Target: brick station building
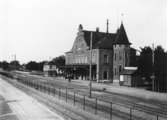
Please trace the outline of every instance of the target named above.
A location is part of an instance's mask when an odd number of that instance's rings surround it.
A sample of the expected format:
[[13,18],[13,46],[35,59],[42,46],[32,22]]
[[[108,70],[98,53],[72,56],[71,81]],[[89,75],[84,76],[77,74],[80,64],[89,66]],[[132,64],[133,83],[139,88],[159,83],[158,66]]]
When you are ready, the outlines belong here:
[[90,48],[91,32],[92,34],[92,79],[98,81],[96,82],[100,82],[106,80],[110,82],[119,83],[120,79],[120,72],[123,71],[124,67],[127,66],[134,66],[136,57],[136,50],[130,47],[131,44],[128,39],[123,23],[122,22],[120,26],[116,33],[109,33],[108,30],[108,20],[107,23],[107,31],[105,32],[100,32],[98,27],[95,31],[92,31],[84,30],[82,25],[80,24],[78,28],[78,32],[76,38],[70,51],[66,52],[65,61],[66,59],[66,66],[67,68],[72,70],[72,74],[73,73],[75,78],[86,80],[89,79],[89,74],[90,54]]

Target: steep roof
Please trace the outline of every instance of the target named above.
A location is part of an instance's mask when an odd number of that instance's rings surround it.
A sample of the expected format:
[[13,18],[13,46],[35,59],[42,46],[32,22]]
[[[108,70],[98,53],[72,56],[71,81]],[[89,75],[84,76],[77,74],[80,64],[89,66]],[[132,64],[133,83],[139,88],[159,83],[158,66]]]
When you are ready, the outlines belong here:
[[120,29],[117,31],[117,35],[115,39],[114,44],[125,44],[130,45],[131,43],[129,41],[125,30],[124,27],[123,23],[121,23]]
[[82,25],[79,25],[79,33],[82,32],[84,36],[84,39],[88,47],[90,47],[91,32],[93,34],[92,37],[93,37],[92,40],[92,46],[93,50],[95,48],[107,49],[111,49],[113,48],[113,44],[125,44],[129,45],[131,44],[128,39],[126,32],[124,28],[123,23],[121,23],[121,25],[118,31],[115,33],[99,32],[99,30],[95,31],[91,31],[83,30],[83,29]]
[[93,35],[91,36],[93,36],[92,41],[92,48],[111,48],[113,44],[115,36],[117,35],[113,33],[98,32],[94,31],[90,31],[83,30],[84,34],[84,38],[88,46],[90,47],[90,40],[91,32],[92,32]]
[[101,40],[96,43],[96,48],[107,49],[112,49],[114,40],[115,40],[116,34],[107,34],[106,36],[101,39]]

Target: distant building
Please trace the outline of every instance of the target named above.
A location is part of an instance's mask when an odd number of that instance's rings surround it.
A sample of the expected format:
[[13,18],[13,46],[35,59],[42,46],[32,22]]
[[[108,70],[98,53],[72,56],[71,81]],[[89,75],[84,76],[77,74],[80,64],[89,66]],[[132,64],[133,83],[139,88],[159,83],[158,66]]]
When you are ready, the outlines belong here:
[[57,75],[59,71],[57,67],[55,67],[57,66],[52,64],[52,63],[45,63],[43,67],[44,76],[57,76]]
[[66,52],[66,58],[65,56],[66,63],[66,67],[69,68],[75,72],[75,77],[81,79],[89,79],[89,74],[90,54],[90,46],[91,32],[92,34],[92,78],[98,82],[100,82],[106,80],[111,82],[118,83],[120,82],[120,74],[126,66],[134,66],[136,63],[136,51],[135,49],[130,47],[131,44],[128,39],[123,23],[121,23],[120,28],[115,32],[117,33],[109,33],[108,28],[108,21],[107,23],[107,31],[105,32],[100,32],[98,27],[95,31],[90,31],[84,30],[82,25],[79,25],[78,32],[72,48],[70,51]]

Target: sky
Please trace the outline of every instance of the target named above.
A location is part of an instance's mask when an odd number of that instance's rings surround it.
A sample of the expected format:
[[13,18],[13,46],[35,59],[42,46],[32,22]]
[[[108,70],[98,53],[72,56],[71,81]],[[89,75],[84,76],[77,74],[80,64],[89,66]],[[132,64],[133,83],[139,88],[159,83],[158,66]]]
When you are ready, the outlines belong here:
[[106,32],[106,20],[109,19],[109,32],[116,32],[116,30],[120,25],[122,20],[129,39],[129,40],[134,48],[138,49],[145,46],[151,45],[155,42],[155,46],[160,45],[167,51],[167,36],[166,38],[167,30],[167,0],[0,0],[0,61],[5,60],[10,61],[14,60],[14,55],[16,55],[16,59],[23,63],[33,60],[37,61],[50,60],[53,58],[64,54],[71,49],[76,36],[78,31],[78,25],[81,24],[83,25],[83,29],[88,30],[95,30],[98,26],[102,32]]

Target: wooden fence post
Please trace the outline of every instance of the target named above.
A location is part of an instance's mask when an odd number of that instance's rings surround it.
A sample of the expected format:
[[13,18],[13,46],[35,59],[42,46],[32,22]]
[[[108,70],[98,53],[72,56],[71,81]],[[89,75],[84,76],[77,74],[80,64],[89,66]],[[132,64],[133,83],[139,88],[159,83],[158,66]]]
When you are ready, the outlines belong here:
[[59,88],[59,98],[60,100],[61,92],[61,88]]
[[67,96],[68,98],[67,93],[67,86],[66,89],[66,103],[67,101]]
[[132,120],[132,108],[130,108],[130,120]]
[[75,105],[75,90],[74,92],[74,107]]
[[112,120],[112,113],[113,107],[112,109],[113,105],[112,106],[113,103],[111,101],[110,106],[110,120]]
[[85,94],[83,97],[83,110],[85,110]]
[[97,97],[95,100],[95,114],[97,114]]
[[157,114],[157,120],[159,119],[159,116]]

